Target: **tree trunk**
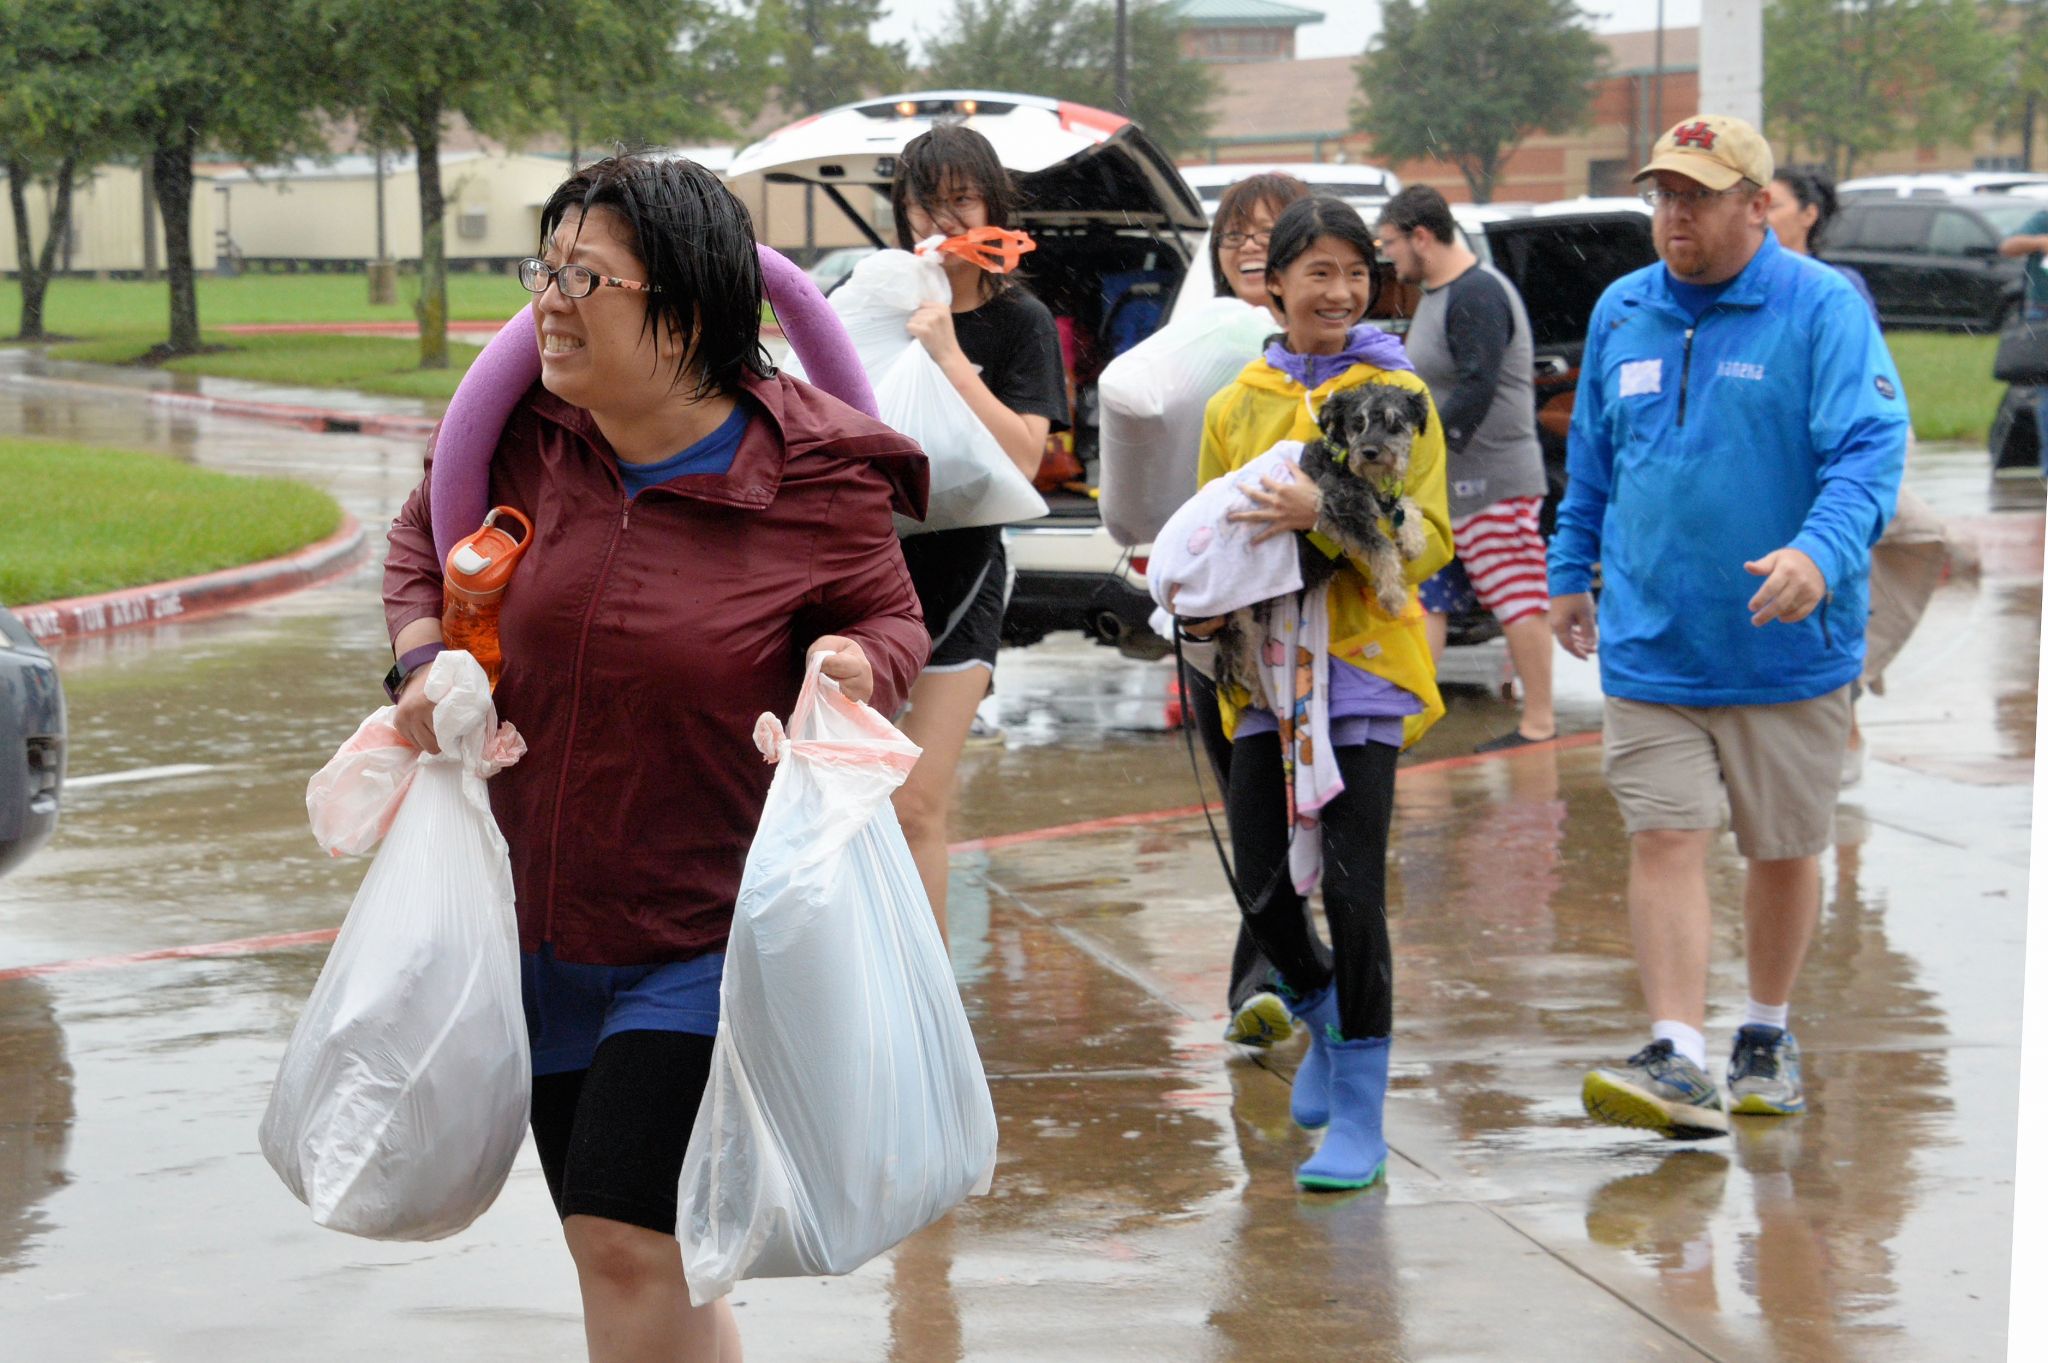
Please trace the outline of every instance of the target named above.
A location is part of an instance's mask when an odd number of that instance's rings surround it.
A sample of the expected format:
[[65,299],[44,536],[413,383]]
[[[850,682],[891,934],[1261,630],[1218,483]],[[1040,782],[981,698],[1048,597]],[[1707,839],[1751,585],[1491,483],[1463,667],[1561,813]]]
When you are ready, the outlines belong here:
[[1486,158],[1473,157],[1462,159],[1459,164],[1475,204],[1491,203],[1499,168],[1499,158]]
[[415,308],[420,334],[420,369],[446,369],[449,365],[446,331],[447,306],[444,228],[445,207],[438,156],[440,121],[438,108],[423,110],[411,130],[416,151],[422,250],[420,269],[420,292]]
[[45,295],[60,252],[69,235],[73,184],[76,168],[76,156],[68,155],[61,161],[54,185],[54,195],[44,243],[39,253],[32,251],[25,190],[31,174],[26,163],[10,157],[6,167],[15,232],[18,277],[21,293],[20,322],[16,340],[37,341],[47,339],[45,320]]
[[192,163],[197,141],[195,129],[183,123],[159,140],[150,157],[159,213],[163,222],[165,265],[169,284],[170,324],[167,348],[171,354],[193,354],[201,347],[192,252],[191,216],[194,181]]
[[9,157],[6,166],[9,199],[13,220],[18,276],[21,288],[20,323],[16,340],[42,340],[45,334],[42,320],[43,282],[37,270],[30,242],[30,221],[26,197],[26,189],[30,174],[28,164],[17,158]]

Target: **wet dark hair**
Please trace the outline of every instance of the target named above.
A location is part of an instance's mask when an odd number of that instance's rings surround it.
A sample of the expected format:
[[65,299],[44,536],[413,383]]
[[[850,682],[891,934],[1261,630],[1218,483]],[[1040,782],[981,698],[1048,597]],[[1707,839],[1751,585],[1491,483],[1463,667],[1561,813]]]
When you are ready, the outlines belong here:
[[1241,230],[1240,224],[1248,225],[1257,207],[1265,206],[1277,217],[1289,205],[1309,195],[1309,188],[1303,181],[1289,174],[1271,172],[1251,175],[1231,184],[1222,195],[1213,218],[1209,257],[1216,293],[1220,296],[1232,296],[1234,288],[1225,274],[1220,258],[1222,234],[1228,230]]
[[[1010,228],[1019,203],[1015,184],[986,137],[962,124],[940,124],[911,140],[900,155],[889,192],[898,245],[907,251],[917,244],[907,214],[914,203],[929,212],[949,182],[981,196],[989,226]],[[983,271],[980,279],[983,298],[992,297],[1008,284],[1007,277]]]
[[[1270,295],[1280,273],[1306,253],[1316,240],[1327,235],[1356,246],[1368,266],[1374,285],[1368,299],[1368,312],[1377,294],[1379,278],[1375,240],[1357,211],[1341,200],[1325,196],[1311,196],[1289,205],[1276,221],[1267,256],[1266,285]],[[1285,305],[1275,293],[1275,306],[1285,315]]]
[[1815,207],[1819,211],[1807,239],[1808,253],[1817,253],[1822,243],[1825,230],[1840,210],[1832,175],[1823,170],[1787,169],[1778,170],[1773,177],[1774,181],[1787,184],[1801,207]]
[[623,226],[626,240],[659,293],[645,294],[645,330],[657,336],[659,327],[672,326],[691,342],[677,365],[676,387],[695,379],[691,399],[739,393],[746,375],[768,377],[775,372],[760,344],[763,279],[748,210],[711,171],[688,159],[624,153],[583,167],[555,188],[540,215],[540,253],[545,256],[553,236],[570,211],[578,211],[586,226],[592,210],[607,209]]
[[1427,229],[1439,244],[1450,245],[1457,241],[1456,230],[1449,205],[1439,191],[1428,185],[1411,185],[1398,192],[1381,208],[1378,221],[1408,234],[1419,227]]

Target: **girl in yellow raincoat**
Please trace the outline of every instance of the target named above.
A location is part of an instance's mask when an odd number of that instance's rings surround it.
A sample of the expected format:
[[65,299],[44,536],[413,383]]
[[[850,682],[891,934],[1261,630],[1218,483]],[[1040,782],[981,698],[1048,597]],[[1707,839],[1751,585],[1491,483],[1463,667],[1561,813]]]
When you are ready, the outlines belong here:
[[[1294,1081],[1292,1107],[1298,1125],[1328,1129],[1318,1151],[1296,1171],[1300,1186],[1312,1189],[1356,1189],[1383,1179],[1386,1155],[1382,1125],[1392,1013],[1391,964],[1384,903],[1385,868],[1397,755],[1444,713],[1414,587],[1446,564],[1454,554],[1446,499],[1444,438],[1432,403],[1426,427],[1413,441],[1404,492],[1425,518],[1426,548],[1405,566],[1407,605],[1396,617],[1380,607],[1365,564],[1347,557],[1328,586],[1328,729],[1344,789],[1312,816],[1298,816],[1292,799],[1293,723],[1303,696],[1285,696],[1277,714],[1269,698],[1224,687],[1221,701],[1233,748],[1226,801],[1247,929],[1278,972],[1292,1012],[1309,1027],[1310,1047]],[[1394,337],[1362,322],[1373,298],[1375,245],[1357,213],[1336,199],[1311,198],[1289,205],[1273,226],[1265,280],[1285,329],[1206,409],[1198,478],[1204,484],[1239,468],[1283,441],[1321,438],[1313,416],[1332,392],[1375,382],[1427,393]],[[1338,558],[1336,543],[1315,532],[1321,499],[1307,479],[1268,480],[1247,490],[1254,505],[1233,518],[1263,523],[1262,533],[1308,532],[1318,549]],[[1319,962],[1299,888],[1286,871],[1292,838],[1318,831],[1323,841],[1322,889],[1335,966]],[[1200,622],[1190,632],[1205,633],[1221,622]]]

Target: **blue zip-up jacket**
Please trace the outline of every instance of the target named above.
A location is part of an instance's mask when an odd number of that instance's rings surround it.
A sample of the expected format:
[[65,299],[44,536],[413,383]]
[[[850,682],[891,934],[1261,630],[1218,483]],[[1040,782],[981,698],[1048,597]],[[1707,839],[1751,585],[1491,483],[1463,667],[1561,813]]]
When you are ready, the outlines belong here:
[[[1893,513],[1904,465],[1908,415],[1898,375],[1869,308],[1835,269],[1784,250],[1767,233],[1756,255],[1696,324],[1675,300],[1662,262],[1620,278],[1605,291],[1592,316],[1569,435],[1568,484],[1549,552],[1549,587],[1555,596],[1588,591],[1595,562],[1602,564],[1598,654],[1606,695],[1701,707],[1795,702],[1827,694],[1860,676],[1867,614],[1869,551]],[[1803,622],[1751,625],[1748,602],[1764,581],[1742,566],[1787,545],[1807,553],[1826,579],[1829,598]]]

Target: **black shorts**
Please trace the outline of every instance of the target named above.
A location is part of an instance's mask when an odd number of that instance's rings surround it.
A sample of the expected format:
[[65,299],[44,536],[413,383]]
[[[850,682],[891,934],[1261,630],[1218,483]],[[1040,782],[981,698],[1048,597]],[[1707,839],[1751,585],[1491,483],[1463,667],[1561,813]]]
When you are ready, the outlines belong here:
[[559,1216],[592,1215],[671,1235],[675,1234],[680,1173],[695,1117],[709,1077],[714,1038],[690,1033],[638,1030],[614,1033],[599,1044],[589,1069],[538,1076],[533,1081],[531,1124],[544,1175]]
[[1009,591],[1008,568],[1000,527],[977,527],[915,535],[901,541],[904,556],[933,644],[925,672],[956,672],[979,666],[994,670]]

